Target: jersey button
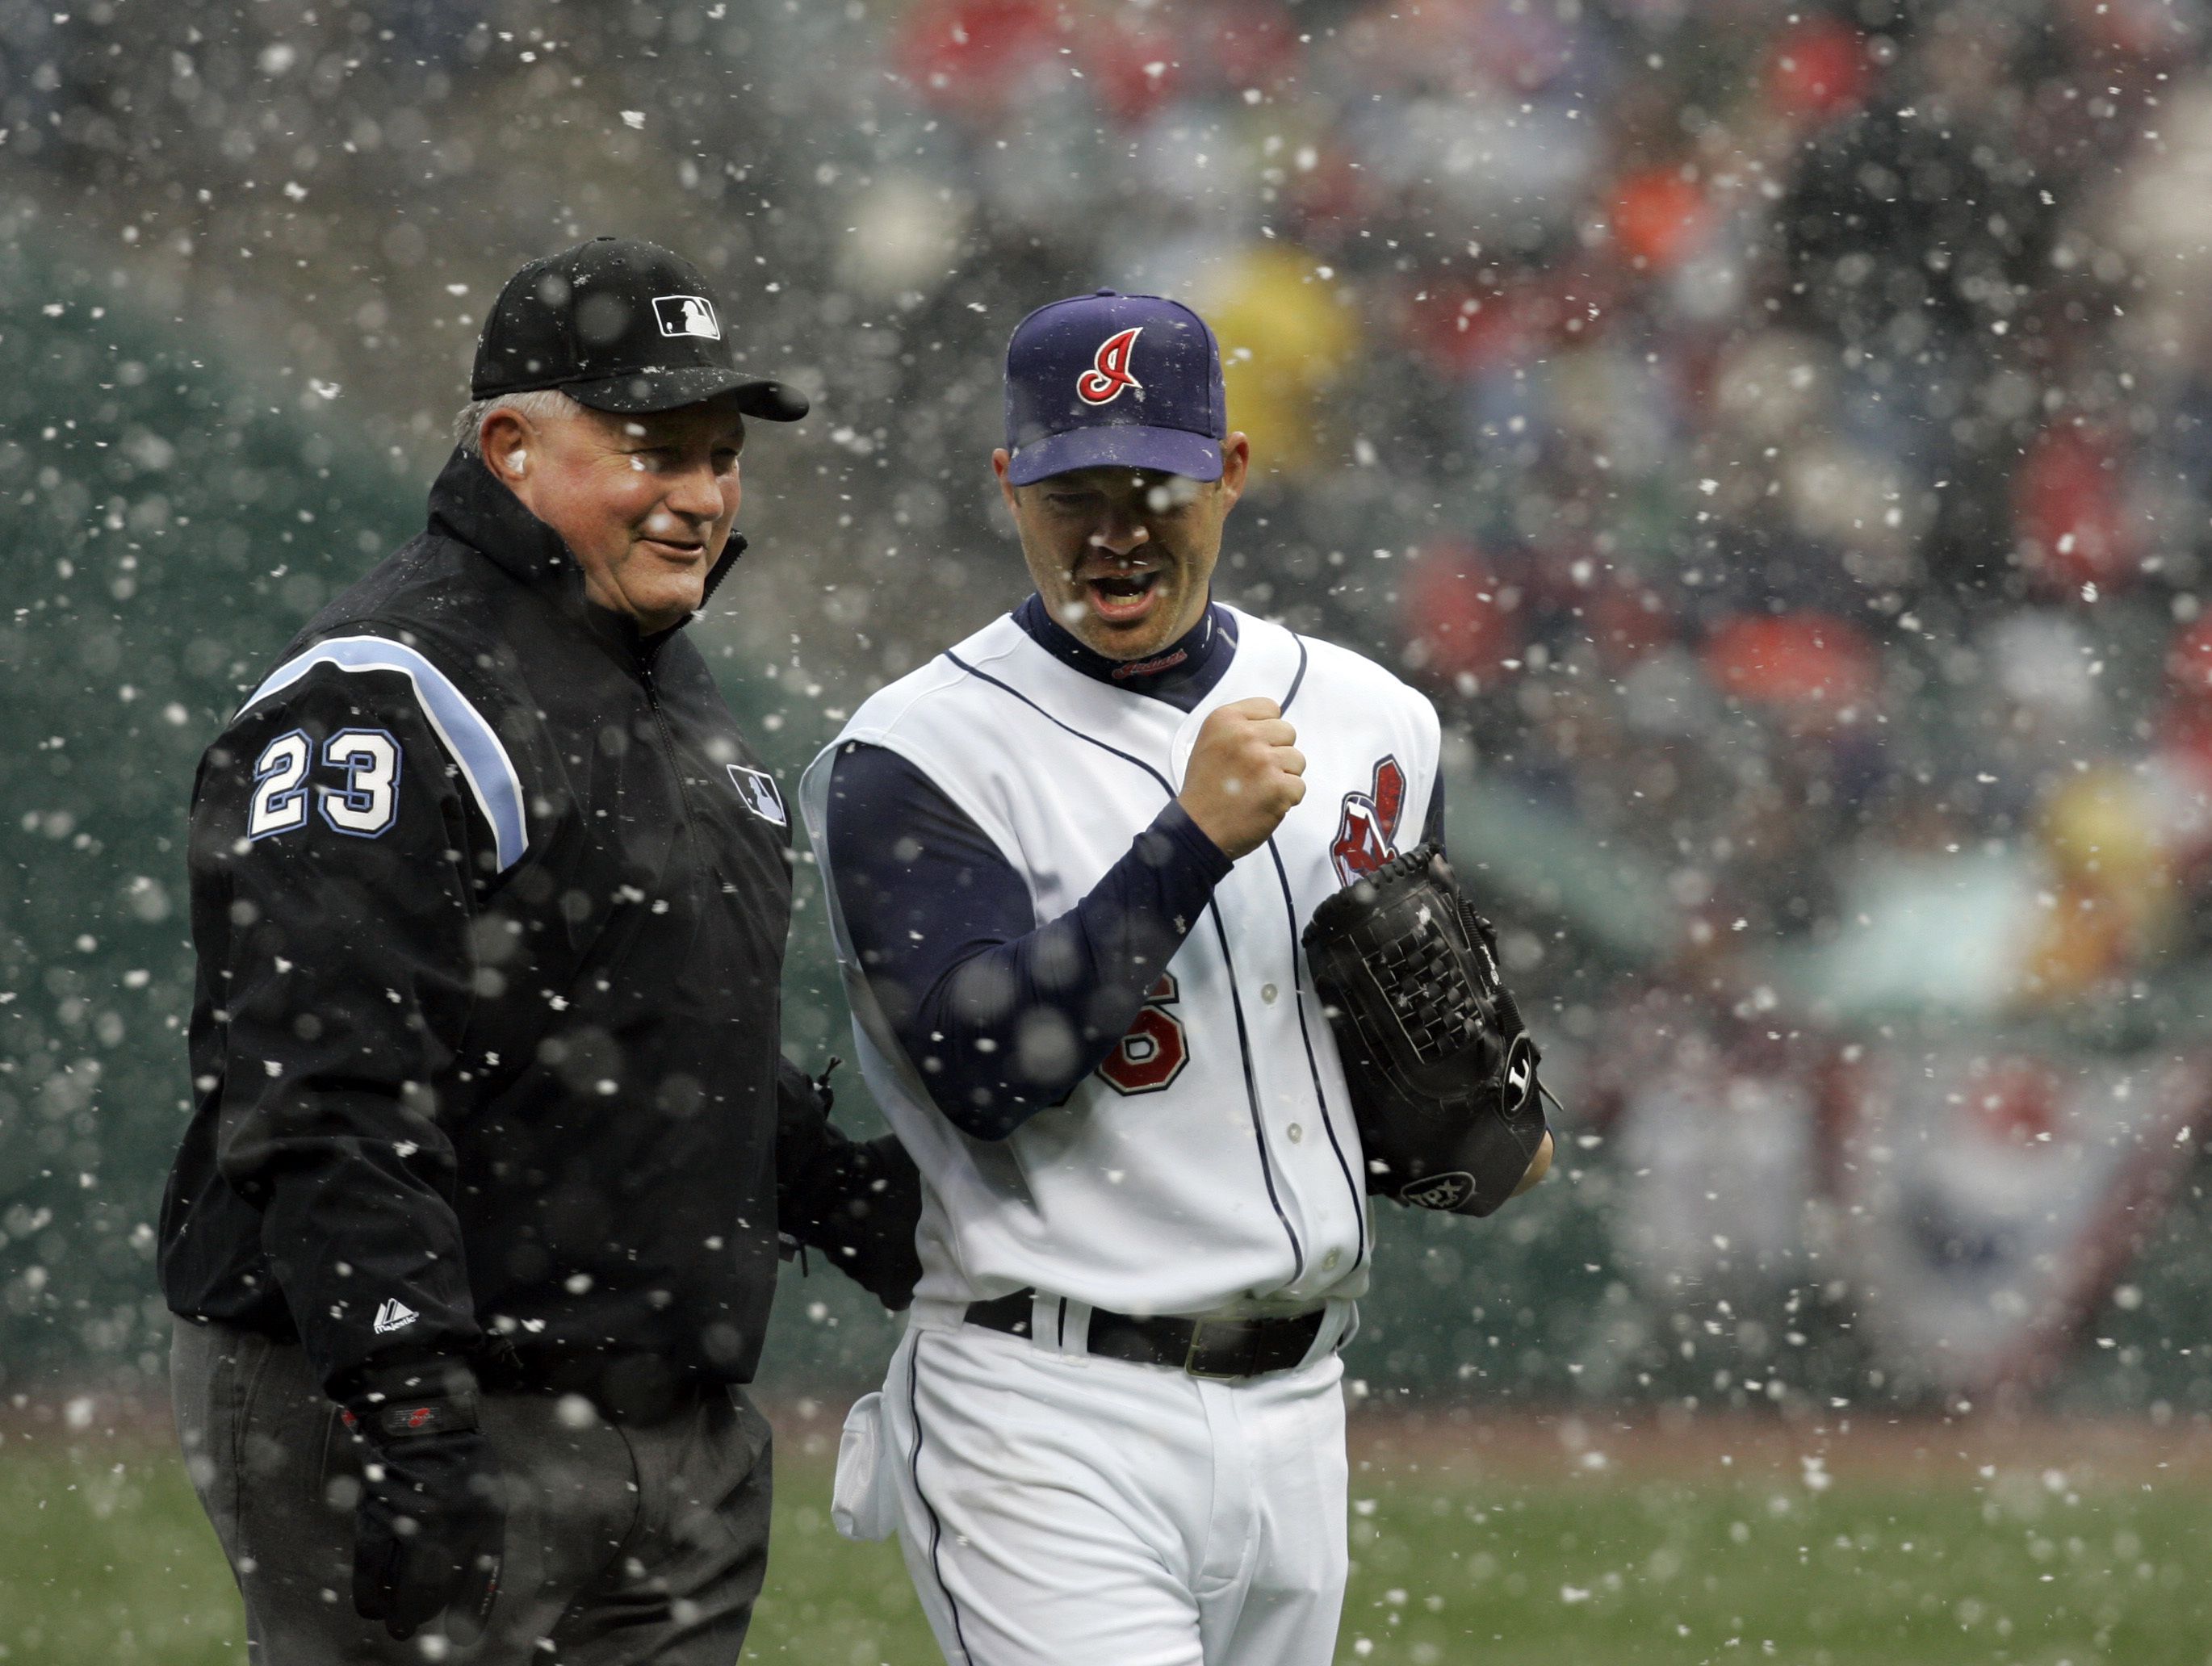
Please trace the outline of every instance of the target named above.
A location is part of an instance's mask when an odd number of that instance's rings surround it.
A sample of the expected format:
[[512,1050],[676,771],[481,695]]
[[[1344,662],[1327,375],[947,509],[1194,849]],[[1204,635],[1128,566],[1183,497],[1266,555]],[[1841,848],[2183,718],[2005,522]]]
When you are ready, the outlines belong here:
[[1293,1145],[1303,1140],[1303,1126],[1295,1122],[1289,1125],[1287,1131],[1287,1137]]
[[1334,1270],[1340,1262],[1340,1250],[1332,1248],[1324,1256],[1322,1263],[1324,1270]]
[[1279,990],[1276,985],[1271,982],[1263,985],[1261,993],[1262,1002],[1272,1006],[1278,1000]]

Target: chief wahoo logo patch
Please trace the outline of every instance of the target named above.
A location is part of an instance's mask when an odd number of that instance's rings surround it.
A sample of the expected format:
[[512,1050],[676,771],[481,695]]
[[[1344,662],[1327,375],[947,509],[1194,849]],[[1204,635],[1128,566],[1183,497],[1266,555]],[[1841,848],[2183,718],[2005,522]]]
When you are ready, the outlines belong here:
[[1375,765],[1370,791],[1352,791],[1344,797],[1339,828],[1330,849],[1340,882],[1347,885],[1379,870],[1395,854],[1395,841],[1404,806],[1407,786],[1404,772],[1394,756],[1387,756]]
[[1087,404],[1100,405],[1110,403],[1127,388],[1142,393],[1142,385],[1129,369],[1133,349],[1144,326],[1133,326],[1113,335],[1100,345],[1094,357],[1093,366],[1079,376],[1076,387],[1079,396]]

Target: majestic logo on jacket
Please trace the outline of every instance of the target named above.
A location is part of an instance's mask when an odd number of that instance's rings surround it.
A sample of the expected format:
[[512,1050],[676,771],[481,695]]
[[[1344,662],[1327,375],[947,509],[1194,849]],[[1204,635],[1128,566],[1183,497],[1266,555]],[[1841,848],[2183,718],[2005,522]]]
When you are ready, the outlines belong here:
[[775,778],[764,771],[733,763],[726,766],[732,779],[747,808],[757,816],[778,826],[787,826],[787,813]]
[[420,1316],[418,1312],[395,1298],[386,1298],[380,1305],[373,1321],[373,1329],[375,1334],[383,1335],[399,1331],[412,1324]]
[[1376,872],[1396,854],[1395,843],[1404,806],[1407,783],[1403,770],[1394,757],[1388,756],[1375,765],[1370,792],[1352,791],[1344,797],[1339,827],[1331,848],[1332,859],[1340,883],[1348,885],[1362,877]]
[[1109,404],[1127,388],[1142,392],[1142,385],[1129,370],[1135,342],[1144,326],[1133,326],[1109,337],[1097,350],[1092,368],[1082,373],[1077,380],[1077,392],[1087,404],[1100,405]]

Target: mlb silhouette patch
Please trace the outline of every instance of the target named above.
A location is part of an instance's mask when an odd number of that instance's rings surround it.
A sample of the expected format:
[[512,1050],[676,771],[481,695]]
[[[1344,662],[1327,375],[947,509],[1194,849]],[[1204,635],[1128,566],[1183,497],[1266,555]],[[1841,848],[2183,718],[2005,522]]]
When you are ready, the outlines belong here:
[[731,777],[747,808],[753,813],[777,826],[787,826],[787,813],[775,779],[764,771],[730,763],[727,767]]
[[720,341],[722,334],[712,303],[704,297],[679,295],[655,297],[653,303],[661,334],[665,337],[696,337]]

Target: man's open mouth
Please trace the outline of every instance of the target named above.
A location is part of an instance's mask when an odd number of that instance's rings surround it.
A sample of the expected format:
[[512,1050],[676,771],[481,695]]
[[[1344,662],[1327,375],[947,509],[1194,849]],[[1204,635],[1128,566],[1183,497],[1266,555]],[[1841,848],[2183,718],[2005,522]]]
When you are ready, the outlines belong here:
[[1095,612],[1107,623],[1127,623],[1141,617],[1152,608],[1160,575],[1156,569],[1105,575],[1088,580],[1085,586]]

